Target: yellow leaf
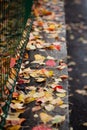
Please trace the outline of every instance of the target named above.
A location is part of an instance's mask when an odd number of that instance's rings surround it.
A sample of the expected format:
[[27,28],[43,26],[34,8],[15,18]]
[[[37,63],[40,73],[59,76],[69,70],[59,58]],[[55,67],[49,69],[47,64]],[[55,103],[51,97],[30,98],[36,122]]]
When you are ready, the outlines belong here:
[[62,99],[58,97],[57,99],[53,99],[51,102],[51,104],[58,105],[62,105],[63,103]]
[[25,99],[25,103],[29,103],[35,100],[36,99],[32,97],[28,97]]
[[18,98],[19,101],[24,102],[25,98],[25,95],[24,94],[20,94]]
[[35,60],[38,61],[38,60],[43,61],[45,60],[45,57],[41,55],[37,54],[35,55],[34,56]]
[[43,74],[47,77],[49,77],[53,76],[53,71],[49,71],[45,69],[43,69],[41,70]]
[[55,25],[54,24],[50,24],[48,28],[49,31],[54,31],[55,29]]
[[11,126],[5,129],[8,130],[18,130],[22,127],[19,125],[14,125],[16,126]]
[[48,122],[52,120],[52,116],[47,114],[43,112],[41,114],[40,112],[40,117],[43,123],[46,124]]
[[46,81],[46,78],[36,78],[37,83],[38,82],[41,82]]
[[57,96],[62,98],[66,96],[66,93],[58,93],[56,94]]

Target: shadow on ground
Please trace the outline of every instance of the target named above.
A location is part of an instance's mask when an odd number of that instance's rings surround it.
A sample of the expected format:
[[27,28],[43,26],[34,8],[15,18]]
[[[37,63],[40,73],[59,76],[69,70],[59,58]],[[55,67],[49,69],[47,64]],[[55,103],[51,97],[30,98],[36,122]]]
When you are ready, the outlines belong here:
[[68,58],[69,74],[70,78],[69,79],[69,85],[70,99],[69,97],[70,103],[70,124],[72,128],[73,126],[73,130],[87,130],[87,0],[65,0],[65,11],[66,15],[67,33],[67,38],[68,54]]

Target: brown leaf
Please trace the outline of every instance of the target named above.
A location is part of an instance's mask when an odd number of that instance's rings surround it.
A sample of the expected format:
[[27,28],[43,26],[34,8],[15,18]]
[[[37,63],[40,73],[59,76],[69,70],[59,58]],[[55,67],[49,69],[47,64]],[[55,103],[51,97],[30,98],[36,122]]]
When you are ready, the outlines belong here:
[[67,79],[68,79],[68,75],[64,75],[66,74],[60,76],[60,77],[62,80]]
[[38,111],[41,109],[41,106],[36,106],[32,108],[32,110],[33,112]]
[[7,130],[18,130],[22,127],[20,125],[16,125],[14,126],[10,126],[5,129]]

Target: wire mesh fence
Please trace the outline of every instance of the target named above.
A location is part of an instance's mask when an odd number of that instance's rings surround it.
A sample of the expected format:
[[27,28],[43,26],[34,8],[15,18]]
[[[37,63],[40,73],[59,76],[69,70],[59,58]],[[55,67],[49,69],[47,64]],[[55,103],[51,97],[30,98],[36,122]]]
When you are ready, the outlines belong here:
[[[0,129],[2,129],[5,123],[5,119],[6,119],[8,113],[9,107],[12,97],[12,93],[13,93],[20,68],[26,45],[28,41],[30,32],[32,25],[33,20],[33,16],[31,12],[31,8],[33,4],[34,1],[32,0],[28,1],[30,0],[0,0]],[[27,21],[27,25],[26,23]]]

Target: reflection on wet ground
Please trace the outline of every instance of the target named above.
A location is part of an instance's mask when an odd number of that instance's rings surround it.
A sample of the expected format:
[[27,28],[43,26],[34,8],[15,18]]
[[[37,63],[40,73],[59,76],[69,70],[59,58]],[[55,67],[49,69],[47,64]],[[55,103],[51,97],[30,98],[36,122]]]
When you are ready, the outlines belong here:
[[70,79],[69,77],[70,91],[70,115],[71,129],[76,130],[87,130],[87,0],[66,0],[65,3],[66,18],[67,30],[67,36],[68,54],[68,59],[69,73]]

